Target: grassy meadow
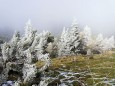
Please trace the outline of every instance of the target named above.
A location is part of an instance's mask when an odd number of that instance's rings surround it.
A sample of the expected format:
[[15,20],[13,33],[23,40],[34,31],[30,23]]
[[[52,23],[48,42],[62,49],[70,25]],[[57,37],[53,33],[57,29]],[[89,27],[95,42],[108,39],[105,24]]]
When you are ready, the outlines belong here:
[[[104,54],[98,54],[93,56],[93,59],[89,59],[88,56],[82,55],[73,56],[63,57],[55,58],[51,59],[51,65],[48,70],[53,72],[50,72],[50,75],[48,72],[48,76],[53,77],[58,77],[58,79],[57,83],[59,83],[61,79],[66,82],[73,80],[72,81],[74,82],[66,83],[66,85],[71,86],[70,83],[75,86],[81,86],[81,84],[77,81],[81,81],[79,82],[83,83],[88,86],[109,86],[113,85],[114,86],[115,84],[115,80],[114,82],[115,76],[115,53],[113,52],[108,52]],[[59,72],[60,71],[62,71],[67,73],[67,74],[66,78],[64,75],[60,75]],[[42,63],[37,63],[38,68]],[[73,76],[69,73],[71,72],[74,73]],[[71,76],[73,77],[69,77],[67,81],[67,76]]]

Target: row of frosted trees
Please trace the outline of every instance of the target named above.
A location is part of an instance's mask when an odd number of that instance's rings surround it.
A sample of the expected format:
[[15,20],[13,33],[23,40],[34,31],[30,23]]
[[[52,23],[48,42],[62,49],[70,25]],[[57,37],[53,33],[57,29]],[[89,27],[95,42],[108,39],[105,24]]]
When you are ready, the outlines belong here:
[[[34,79],[39,78],[40,78],[41,82],[39,80],[37,83],[39,82],[39,86],[44,86],[42,85],[44,81],[44,80],[37,76],[42,73],[49,67],[50,63],[49,53],[46,52],[46,47],[47,49],[48,43],[49,43],[53,41],[52,38],[51,33],[47,31],[43,31],[42,33],[38,33],[37,30],[34,29],[31,24],[30,21],[28,21],[25,27],[25,33],[22,37],[19,32],[17,32],[15,33],[10,41],[1,45],[2,56],[0,58],[0,63],[2,67],[1,68],[3,69],[0,74],[0,85],[5,82],[7,82],[12,74],[9,73],[15,72],[19,76],[15,77],[15,82],[13,86],[20,86],[22,84],[26,84],[27,86],[31,86],[34,81]],[[36,64],[39,61],[44,61],[45,64],[40,68],[37,67]],[[4,84],[3,84],[3,86],[8,86]]]
[[111,50],[115,48],[115,43],[114,36],[112,36],[109,38],[104,38],[102,34],[98,34],[96,37],[92,35],[91,30],[88,26],[85,27],[83,31],[79,32],[79,28],[77,23],[76,20],[74,20],[70,28],[69,29],[64,28],[59,41],[58,44],[58,55],[60,56],[64,56],[82,54],[87,54],[89,55],[95,53],[103,53],[109,50]]
[[[39,73],[42,73],[49,67],[50,63],[50,57],[57,57],[74,55],[83,54],[91,55],[94,53],[103,53],[114,48],[114,36],[113,36],[109,38],[104,38],[102,34],[100,34],[96,37],[93,36],[89,27],[87,26],[85,27],[83,31],[81,31],[80,33],[79,28],[77,23],[75,19],[70,27],[68,28],[64,28],[61,35],[58,39],[51,34],[51,33],[47,31],[43,31],[42,33],[38,33],[37,30],[34,29],[30,21],[27,22],[25,28],[25,33],[22,37],[19,32],[17,32],[15,33],[10,41],[1,45],[1,52],[2,54],[0,60],[0,64],[1,64],[3,69],[1,73],[0,74],[0,84],[7,81],[9,76],[9,72],[12,71],[16,71],[19,73],[19,77],[17,79],[16,77],[15,86],[20,86],[20,84],[25,83],[29,85],[27,86],[31,85],[35,78],[37,78],[37,76],[35,76]],[[36,62],[40,61],[39,60],[43,61],[46,63],[40,68],[39,69],[36,65]],[[47,82],[41,79],[38,86],[43,86],[41,85]]]

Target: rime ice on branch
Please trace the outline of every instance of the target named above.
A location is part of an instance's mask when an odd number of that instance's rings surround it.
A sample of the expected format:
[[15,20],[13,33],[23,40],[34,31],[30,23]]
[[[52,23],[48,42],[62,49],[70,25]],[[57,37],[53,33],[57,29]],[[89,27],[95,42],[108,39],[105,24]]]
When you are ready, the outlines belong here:
[[[48,44],[48,39],[51,35],[52,34],[47,31],[39,34],[38,35],[37,30],[34,30],[31,24],[30,19],[26,24],[25,28],[25,32],[24,36],[20,36],[20,33],[18,32],[15,33],[12,38],[8,43],[4,43],[2,46],[2,58],[4,66],[3,66],[4,68],[2,69],[4,69],[0,76],[1,76],[1,80],[0,84],[7,80],[8,76],[8,72],[11,70],[16,71],[23,75],[22,77],[18,77],[22,80],[21,81],[25,83],[33,81],[34,78],[37,72],[42,72],[48,68],[50,64],[50,60],[49,55],[45,50]],[[35,62],[39,61],[37,60],[41,60],[45,62],[45,64],[42,68],[38,69],[37,68]]]
[[78,26],[76,20],[74,20],[71,26],[71,29],[69,30],[64,28],[59,42],[58,47],[59,48],[58,53],[59,56],[65,56],[77,54],[79,50],[80,39],[79,35]]

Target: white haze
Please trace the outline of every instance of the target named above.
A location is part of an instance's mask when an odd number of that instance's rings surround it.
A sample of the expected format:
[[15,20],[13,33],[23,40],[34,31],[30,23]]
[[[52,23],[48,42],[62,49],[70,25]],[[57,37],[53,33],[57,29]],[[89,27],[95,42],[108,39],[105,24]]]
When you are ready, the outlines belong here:
[[6,33],[11,31],[11,35],[14,31],[14,30],[18,30],[22,32],[24,31],[24,26],[27,20],[30,19],[31,19],[33,26],[41,31],[44,29],[44,30],[48,30],[57,35],[61,32],[64,26],[69,27],[71,24],[74,16],[76,18],[79,24],[80,28],[86,27],[84,26],[87,25],[92,28],[93,33],[102,33],[107,36],[114,35],[115,31],[115,0],[0,0],[0,34]]

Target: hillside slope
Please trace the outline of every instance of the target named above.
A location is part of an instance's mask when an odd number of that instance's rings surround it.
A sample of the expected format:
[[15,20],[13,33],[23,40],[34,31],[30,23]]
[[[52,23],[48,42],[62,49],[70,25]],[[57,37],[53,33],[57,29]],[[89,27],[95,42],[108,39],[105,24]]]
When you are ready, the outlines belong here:
[[[115,54],[111,53],[107,54],[101,55],[94,55],[94,58],[89,60],[87,56],[80,56],[82,55],[76,56],[64,57],[56,58],[52,59],[52,63],[50,67],[49,66],[49,71],[47,72],[46,70],[46,76],[50,77],[51,79],[49,80],[54,81],[50,83],[49,86],[55,86],[57,84],[61,84],[63,86],[65,85],[70,86],[84,86],[82,85],[87,86],[110,86],[115,84]],[[40,65],[38,64],[37,64],[38,66]]]

